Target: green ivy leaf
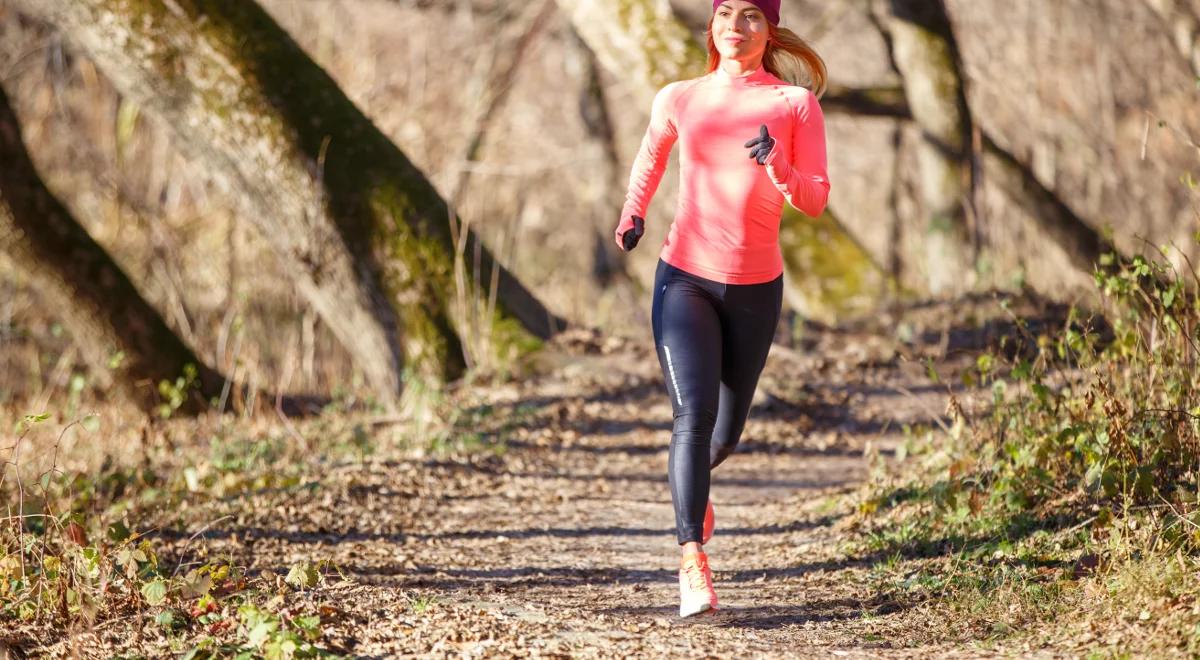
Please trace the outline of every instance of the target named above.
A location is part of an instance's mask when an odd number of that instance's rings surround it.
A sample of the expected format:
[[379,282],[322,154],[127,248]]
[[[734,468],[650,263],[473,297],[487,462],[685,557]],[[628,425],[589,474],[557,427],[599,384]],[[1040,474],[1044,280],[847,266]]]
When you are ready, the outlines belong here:
[[1027,380],[1031,372],[1031,366],[1029,362],[1023,359],[1019,359],[1017,364],[1012,371],[1012,377],[1021,380]]
[[306,632],[314,633],[319,631],[320,621],[320,617],[316,615],[297,617],[292,619],[292,623],[302,630]]
[[166,582],[160,579],[157,579],[142,586],[141,592],[149,605],[156,606],[162,603],[166,598],[168,591],[168,586]]
[[291,567],[288,574],[285,578],[285,582],[299,588],[310,588],[316,586],[319,576],[315,566],[308,562],[300,562]]
[[278,628],[278,621],[273,620],[261,621],[248,632],[247,640],[250,646],[257,648],[261,646]]

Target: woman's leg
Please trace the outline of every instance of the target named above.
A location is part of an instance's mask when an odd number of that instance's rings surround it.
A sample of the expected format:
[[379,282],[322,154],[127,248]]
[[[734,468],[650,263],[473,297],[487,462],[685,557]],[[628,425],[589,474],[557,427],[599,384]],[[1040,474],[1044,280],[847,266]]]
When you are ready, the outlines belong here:
[[709,447],[717,417],[721,366],[722,332],[712,291],[707,290],[706,282],[661,262],[656,277],[652,319],[656,346],[673,411],[673,430],[669,453],[668,473],[675,513],[678,543],[701,542],[702,527],[709,490]]
[[780,315],[782,299],[782,276],[768,283],[749,285],[728,285],[721,311],[721,319],[724,329],[721,353],[722,366],[718,413],[710,448],[710,467],[714,468],[725,460],[736,448],[745,424],[759,377],[765,364]]

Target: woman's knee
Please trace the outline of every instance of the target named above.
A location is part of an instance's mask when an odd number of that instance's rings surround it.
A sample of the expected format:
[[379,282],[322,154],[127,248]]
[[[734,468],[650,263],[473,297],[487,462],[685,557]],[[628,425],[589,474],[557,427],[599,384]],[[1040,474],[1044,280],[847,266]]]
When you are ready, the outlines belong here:
[[703,407],[689,409],[683,409],[674,416],[673,433],[673,439],[691,444],[709,446],[716,423],[717,411]]

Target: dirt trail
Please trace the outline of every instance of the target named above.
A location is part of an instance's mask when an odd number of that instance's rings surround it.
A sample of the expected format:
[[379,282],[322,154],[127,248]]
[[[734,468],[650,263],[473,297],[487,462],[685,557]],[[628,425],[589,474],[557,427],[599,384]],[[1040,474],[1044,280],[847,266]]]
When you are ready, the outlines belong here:
[[[409,612],[397,619],[384,606],[357,618],[369,631],[345,627],[355,653],[533,651],[590,655],[830,656],[927,655],[932,649],[889,649],[889,631],[904,618],[871,599],[861,577],[871,564],[842,559],[831,496],[855,486],[866,475],[868,442],[888,452],[901,437],[901,423],[925,422],[945,411],[946,391],[926,380],[922,366],[889,360],[884,342],[845,341],[843,351],[826,344],[814,360],[781,349],[773,353],[740,451],[715,473],[713,497],[717,507],[717,532],[709,547],[723,609],[718,615],[687,622],[677,618],[677,560],[666,468],[671,412],[649,342],[610,342],[604,347],[584,339],[542,359],[544,375],[519,387],[489,393],[488,402],[499,410],[531,413],[511,434],[506,454],[467,465],[425,462],[418,507],[400,537],[364,540],[360,558],[343,566],[371,587],[362,587],[363,605],[398,589],[436,597],[440,615],[427,622]],[[364,480],[387,484],[388,469],[379,465]]]
[[[362,657],[412,655],[884,657],[979,656],[986,649],[943,646],[921,632],[924,613],[875,599],[864,578],[878,557],[848,558],[836,495],[854,488],[868,473],[870,452],[894,450],[905,423],[935,424],[947,407],[946,385],[931,382],[919,361],[896,354],[897,343],[879,336],[828,331],[810,337],[804,350],[773,349],[741,447],[713,476],[718,531],[708,547],[723,608],[717,615],[684,621],[677,618],[677,554],[666,468],[671,413],[649,340],[603,339],[583,331],[565,336],[539,358],[540,375],[511,386],[479,393],[476,406],[492,406],[480,423],[484,436],[505,438],[507,450],[444,458],[415,457],[328,466],[318,484],[285,494],[257,494],[188,513],[185,519],[219,521],[202,534],[204,553],[230,553],[252,570],[284,574],[294,561],[333,558],[348,580],[333,579],[306,597],[325,605],[322,628],[336,651]],[[179,553],[201,525],[189,523],[174,532]]]

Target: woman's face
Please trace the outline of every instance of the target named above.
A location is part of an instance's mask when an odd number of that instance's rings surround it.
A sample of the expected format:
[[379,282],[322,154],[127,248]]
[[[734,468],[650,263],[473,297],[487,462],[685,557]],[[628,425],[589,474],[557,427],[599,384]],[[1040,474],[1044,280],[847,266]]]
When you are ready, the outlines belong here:
[[750,63],[761,58],[765,50],[768,37],[769,24],[763,12],[747,0],[725,0],[715,10],[711,28],[712,36],[716,47],[722,58],[728,58]]

